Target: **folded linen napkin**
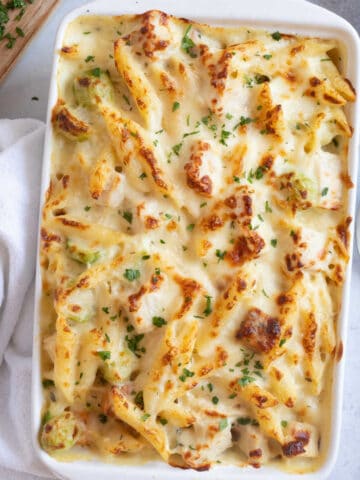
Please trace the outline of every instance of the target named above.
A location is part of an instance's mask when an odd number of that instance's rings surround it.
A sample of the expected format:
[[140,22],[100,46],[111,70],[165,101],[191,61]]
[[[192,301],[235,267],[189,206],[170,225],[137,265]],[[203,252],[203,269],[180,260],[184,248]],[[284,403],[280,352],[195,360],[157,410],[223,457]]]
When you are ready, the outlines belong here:
[[37,458],[31,443],[30,409],[31,405],[31,364],[34,279],[36,256],[36,246],[44,125],[40,121],[28,119],[19,120],[0,120],[0,476],[1,480],[8,479],[32,480],[52,476]]

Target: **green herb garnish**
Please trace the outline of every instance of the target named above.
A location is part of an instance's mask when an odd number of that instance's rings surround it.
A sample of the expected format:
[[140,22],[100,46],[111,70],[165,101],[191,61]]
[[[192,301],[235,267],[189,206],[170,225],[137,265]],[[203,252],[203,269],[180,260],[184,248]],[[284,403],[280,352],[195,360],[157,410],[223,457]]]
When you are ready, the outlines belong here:
[[131,224],[133,219],[133,215],[132,212],[128,211],[124,211],[122,217],[130,224]]
[[273,33],[272,32],[271,36],[275,41],[279,41],[282,37],[280,32],[278,31],[277,31]]
[[181,42],[181,47],[191,58],[195,58],[197,57],[196,53],[191,50],[195,47],[195,44],[191,38],[190,39],[188,35],[193,25],[189,25],[186,30]]
[[136,280],[140,278],[140,271],[135,269],[126,269],[123,275],[128,281],[132,281]]
[[111,358],[111,352],[109,351],[98,351],[96,352],[99,357],[104,361],[105,361]]
[[42,381],[42,385],[45,389],[46,388],[54,387],[55,385],[54,381],[50,379],[45,379]]
[[159,328],[167,324],[167,323],[164,318],[155,316],[153,318],[152,316],[152,321],[153,325],[154,325]]
[[255,378],[248,375],[245,375],[238,380],[238,384],[242,387],[243,387],[255,381]]
[[221,431],[225,429],[228,425],[228,419],[226,418],[224,418],[220,420],[219,425],[219,431]]
[[203,313],[206,317],[210,315],[212,312],[212,308],[211,303],[212,297],[210,296],[205,296],[206,300],[206,305],[204,310]]

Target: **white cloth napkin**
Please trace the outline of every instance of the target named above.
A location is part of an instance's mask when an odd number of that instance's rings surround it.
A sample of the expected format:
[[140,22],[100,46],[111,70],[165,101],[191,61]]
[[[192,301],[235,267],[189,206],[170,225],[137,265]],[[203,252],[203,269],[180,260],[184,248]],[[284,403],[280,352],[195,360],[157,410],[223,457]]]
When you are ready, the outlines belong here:
[[52,476],[37,458],[31,443],[30,409],[32,332],[33,314],[33,293],[36,253],[36,247],[44,126],[40,121],[28,119],[19,120],[0,120],[0,479],[32,479]]

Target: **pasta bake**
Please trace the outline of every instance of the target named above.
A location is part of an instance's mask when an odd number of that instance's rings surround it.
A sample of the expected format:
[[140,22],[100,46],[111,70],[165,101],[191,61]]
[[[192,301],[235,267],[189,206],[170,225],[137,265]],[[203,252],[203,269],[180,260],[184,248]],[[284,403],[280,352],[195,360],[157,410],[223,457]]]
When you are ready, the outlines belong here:
[[138,16],[81,16],[69,24],[57,67],[58,100],[51,113],[53,126],[51,179],[43,208],[40,243],[42,278],[41,332],[44,409],[38,438],[43,448],[58,459],[84,455],[132,463],[158,458],[176,467],[206,470],[219,463],[256,467],[270,463],[297,473],[317,469],[326,453],[333,364],[343,350],[336,328],[348,255],[350,218],[347,214],[348,191],[352,186],[347,163],[348,144],[352,131],[343,108],[356,97],[351,82],[341,76],[342,51],[338,41],[237,27],[208,26],[153,10]]

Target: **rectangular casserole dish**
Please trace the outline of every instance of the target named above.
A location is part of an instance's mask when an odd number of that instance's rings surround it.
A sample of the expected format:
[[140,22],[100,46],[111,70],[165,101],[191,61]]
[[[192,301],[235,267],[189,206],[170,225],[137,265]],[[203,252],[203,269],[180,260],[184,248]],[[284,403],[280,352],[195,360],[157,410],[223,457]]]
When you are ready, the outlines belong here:
[[[73,11],[63,21],[56,37],[53,71],[50,89],[44,156],[41,198],[43,200],[49,181],[52,144],[51,112],[57,97],[57,78],[58,52],[62,44],[64,34],[69,23],[80,15],[113,15],[139,13],[152,9],[158,9],[177,16],[215,25],[229,26],[246,25],[297,34],[311,35],[338,39],[342,45],[345,60],[343,74],[350,79],[356,90],[359,91],[359,40],[355,31],[346,21],[332,13],[302,0],[275,0],[271,2],[271,11],[267,10],[269,4],[267,0],[255,0],[251,2],[238,4],[235,0],[225,0],[219,9],[214,1],[198,0],[195,4],[185,0],[179,5],[171,5],[165,0],[141,0],[130,6],[119,6],[115,0],[110,0],[105,2],[93,2]],[[38,442],[38,427],[40,423],[42,400],[40,361],[40,316],[41,278],[38,259],[37,263],[33,365],[32,419],[33,441],[37,452],[42,461],[58,476],[68,479],[77,479],[83,476],[90,480],[101,476],[106,480],[120,475],[122,479],[153,478],[151,479],[188,478],[220,479],[226,477],[233,480],[242,476],[267,479],[303,478],[304,475],[291,474],[266,467],[256,470],[251,468],[241,469],[237,467],[214,467],[211,471],[201,473],[173,469],[162,463],[151,463],[136,466],[107,464],[96,461],[64,463],[58,462],[41,449]],[[306,476],[307,478],[320,479],[328,476],[336,460],[340,434],[342,403],[344,358],[334,365],[330,438],[325,461],[319,470]],[[348,215],[354,218],[357,167],[356,156],[359,139],[359,131],[357,124],[359,117],[359,107],[357,102],[346,109],[350,124],[354,126],[354,133],[351,140],[348,159],[350,175],[355,185],[349,194]],[[337,341],[346,344],[347,319],[348,313],[351,271],[351,256],[343,291],[342,308],[338,322]],[[352,247],[354,221],[350,229],[351,239],[350,252]]]

